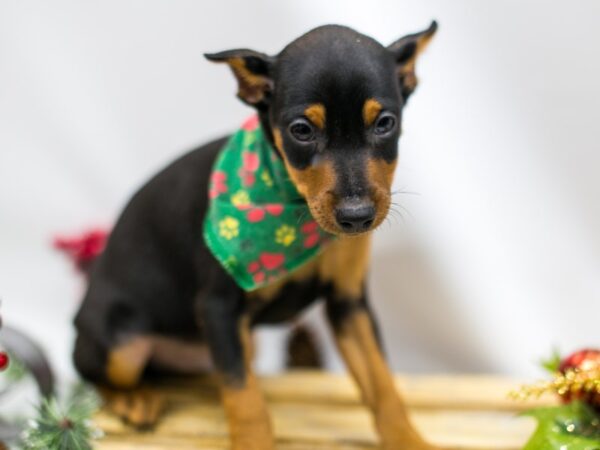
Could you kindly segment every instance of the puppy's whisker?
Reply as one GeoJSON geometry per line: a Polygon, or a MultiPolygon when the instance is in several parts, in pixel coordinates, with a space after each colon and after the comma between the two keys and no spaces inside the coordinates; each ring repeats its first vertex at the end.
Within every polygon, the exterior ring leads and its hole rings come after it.
{"type": "Polygon", "coordinates": [[[397,195],[415,195],[420,196],[421,194],[421,193],[413,191],[397,190],[393,191],[391,193],[392,196],[397,195]]]}
{"type": "Polygon", "coordinates": [[[401,204],[396,202],[391,202],[390,205],[390,210],[396,210],[397,213],[401,211],[397,211],[396,208],[398,208],[403,212],[412,220],[414,220],[414,217],[410,211],[411,210],[409,210],[401,204]]]}
{"type": "Polygon", "coordinates": [[[298,218],[297,224],[299,224],[304,221],[304,220],[308,215],[308,211],[303,211],[301,215],[298,218]]]}

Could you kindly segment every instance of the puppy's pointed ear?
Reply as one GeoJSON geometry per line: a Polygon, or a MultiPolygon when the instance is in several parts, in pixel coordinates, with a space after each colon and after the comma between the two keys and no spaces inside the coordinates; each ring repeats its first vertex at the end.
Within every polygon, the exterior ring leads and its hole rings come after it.
{"type": "Polygon", "coordinates": [[[246,103],[257,108],[266,107],[273,88],[273,81],[272,74],[275,58],[262,53],[247,49],[236,49],[210,54],[203,55],[210,61],[227,63],[238,81],[238,97],[246,103]]]}
{"type": "Polygon", "coordinates": [[[418,81],[415,71],[415,67],[417,58],[424,50],[437,30],[438,26],[437,21],[433,21],[426,30],[403,37],[388,46],[388,50],[392,53],[396,62],[397,72],[400,84],[401,93],[405,102],[415,89],[418,81]]]}

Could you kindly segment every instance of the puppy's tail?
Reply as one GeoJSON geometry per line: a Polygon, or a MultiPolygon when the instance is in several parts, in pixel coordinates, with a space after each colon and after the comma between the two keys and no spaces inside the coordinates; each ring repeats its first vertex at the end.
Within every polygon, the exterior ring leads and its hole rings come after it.
{"type": "Polygon", "coordinates": [[[103,251],[109,235],[109,230],[100,228],[94,228],[75,235],[63,235],[55,237],[53,243],[54,248],[62,251],[71,259],[77,269],[87,276],[94,262],[103,251]]]}

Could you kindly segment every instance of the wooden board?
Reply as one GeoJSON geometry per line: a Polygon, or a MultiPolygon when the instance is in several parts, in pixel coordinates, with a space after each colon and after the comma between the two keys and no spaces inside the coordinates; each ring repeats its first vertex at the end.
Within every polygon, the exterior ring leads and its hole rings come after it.
{"type": "MultiPolygon", "coordinates": [[[[521,449],[536,425],[532,419],[516,416],[520,411],[536,406],[553,404],[555,399],[548,397],[525,404],[508,399],[507,393],[520,384],[516,381],[494,376],[436,376],[406,377],[398,376],[397,381],[399,390],[403,393],[415,425],[428,440],[445,448],[459,450],[516,450],[521,449]]],[[[263,378],[261,382],[270,407],[279,449],[286,450],[331,450],[335,449],[362,450],[379,448],[368,411],[360,405],[357,391],[349,378],[345,376],[313,372],[295,372],[284,375],[263,378]]],[[[154,431],[140,433],[122,424],[118,419],[103,411],[94,419],[107,435],[96,445],[99,450],[168,450],[228,449],[227,429],[215,386],[209,378],[166,380],[151,387],[162,392],[168,400],[169,409],[154,431]]]]}

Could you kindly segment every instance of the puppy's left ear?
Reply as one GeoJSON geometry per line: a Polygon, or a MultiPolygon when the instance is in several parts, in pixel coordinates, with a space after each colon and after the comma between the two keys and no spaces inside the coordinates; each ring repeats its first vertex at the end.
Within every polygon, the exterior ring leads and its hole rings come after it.
{"type": "Polygon", "coordinates": [[[266,108],[273,88],[273,83],[272,72],[275,59],[265,54],[251,50],[245,49],[238,49],[203,55],[209,60],[215,62],[223,62],[227,63],[238,81],[238,97],[246,103],[259,109],[266,108]]]}
{"type": "Polygon", "coordinates": [[[399,39],[387,47],[389,51],[393,54],[396,64],[398,77],[400,84],[401,92],[404,102],[413,93],[416,88],[418,80],[415,71],[415,67],[417,58],[424,50],[437,30],[438,26],[437,21],[432,21],[431,25],[425,30],[417,33],[411,34],[399,39]]]}

